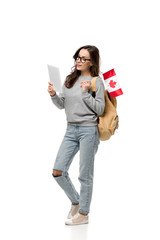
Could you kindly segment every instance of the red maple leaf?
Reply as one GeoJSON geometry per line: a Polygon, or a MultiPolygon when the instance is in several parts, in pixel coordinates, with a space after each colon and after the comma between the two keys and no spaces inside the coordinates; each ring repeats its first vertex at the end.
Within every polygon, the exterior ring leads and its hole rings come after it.
{"type": "Polygon", "coordinates": [[[112,80],[110,80],[109,84],[111,88],[115,88],[116,82],[115,82],[112,80]]]}

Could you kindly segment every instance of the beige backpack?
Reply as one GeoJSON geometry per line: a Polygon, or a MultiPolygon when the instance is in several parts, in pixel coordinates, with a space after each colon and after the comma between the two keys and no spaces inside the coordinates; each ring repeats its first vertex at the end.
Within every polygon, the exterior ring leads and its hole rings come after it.
{"type": "MultiPolygon", "coordinates": [[[[105,106],[104,113],[98,117],[98,122],[99,136],[101,141],[103,141],[108,140],[113,134],[114,136],[115,131],[118,127],[119,122],[119,118],[117,114],[116,107],[117,109],[117,99],[115,98],[111,98],[107,90],[105,90],[105,106]]],[[[95,96],[96,88],[96,81],[98,77],[94,77],[92,81],[91,88],[92,93],[93,91],[93,96],[95,96]]]]}

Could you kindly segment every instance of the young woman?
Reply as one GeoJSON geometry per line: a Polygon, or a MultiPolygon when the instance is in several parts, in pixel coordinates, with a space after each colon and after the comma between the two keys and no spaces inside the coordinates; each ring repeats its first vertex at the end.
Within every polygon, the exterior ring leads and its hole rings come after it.
{"type": "Polygon", "coordinates": [[[91,202],[93,185],[94,159],[96,153],[100,142],[99,139],[99,135],[97,123],[98,116],[103,113],[105,105],[105,100],[104,96],[105,90],[104,85],[100,77],[97,78],[96,83],[96,93],[95,97],[92,96],[91,87],[92,78],[95,76],[99,76],[99,51],[95,46],[87,45],[78,49],[74,55],[75,65],[71,73],[67,76],[63,86],[63,91],[61,94],[57,95],[51,82],[49,82],[48,91],[54,104],[60,109],[66,108],[65,110],[67,121],[67,128],[55,161],[52,174],[54,178],[67,195],[71,202],[71,209],[68,215],[68,219],[64,224],[71,225],[83,224],[88,223],[88,214],[90,210],[90,206],[91,202]],[[80,156],[79,179],[81,186],[80,193],[79,195],[69,177],[68,170],[75,155],[80,149],[80,156]]]}

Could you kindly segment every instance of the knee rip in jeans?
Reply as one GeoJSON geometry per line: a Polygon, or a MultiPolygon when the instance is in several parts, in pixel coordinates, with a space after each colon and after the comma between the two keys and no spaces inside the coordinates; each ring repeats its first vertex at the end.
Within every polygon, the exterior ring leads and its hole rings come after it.
{"type": "Polygon", "coordinates": [[[53,176],[56,177],[62,176],[62,171],[53,169],[53,176]]]}

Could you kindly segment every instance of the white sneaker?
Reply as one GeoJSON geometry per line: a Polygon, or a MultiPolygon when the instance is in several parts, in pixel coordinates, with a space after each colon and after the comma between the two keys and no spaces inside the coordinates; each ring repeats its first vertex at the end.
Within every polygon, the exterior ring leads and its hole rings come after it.
{"type": "Polygon", "coordinates": [[[68,213],[68,217],[66,218],[70,219],[76,215],[79,209],[79,204],[77,205],[72,205],[71,208],[70,212],[68,213]]]}
{"type": "Polygon", "coordinates": [[[89,220],[88,222],[88,215],[86,215],[86,216],[81,214],[78,212],[75,216],[70,219],[67,219],[65,223],[67,225],[77,225],[84,224],[88,224],[89,220]]]}

